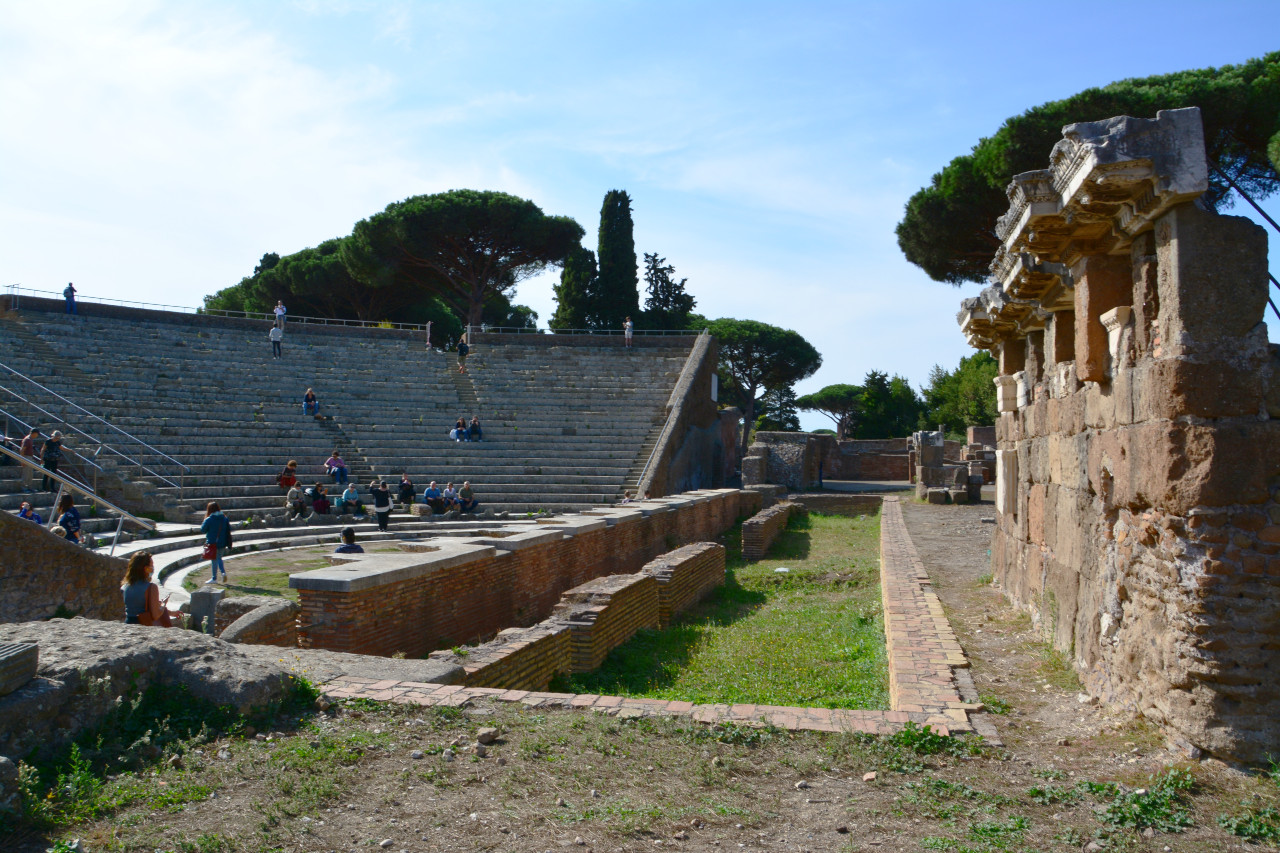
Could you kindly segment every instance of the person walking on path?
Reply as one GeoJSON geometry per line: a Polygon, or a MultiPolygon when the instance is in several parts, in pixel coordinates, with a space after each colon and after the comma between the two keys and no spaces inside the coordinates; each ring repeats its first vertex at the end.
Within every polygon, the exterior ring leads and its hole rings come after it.
{"type": "Polygon", "coordinates": [[[379,530],[384,531],[388,529],[389,516],[391,511],[391,498],[390,491],[386,485],[377,479],[370,483],[371,494],[373,499],[374,510],[379,530]]]}
{"type": "Polygon", "coordinates": [[[274,309],[275,325],[276,328],[283,329],[287,312],[287,310],[282,301],[278,300],[274,309]]]}
{"type": "Polygon", "coordinates": [[[77,314],[77,310],[76,306],[75,297],[76,290],[73,284],[69,282],[63,293],[66,304],[65,314],[77,314]]]}
{"type": "Polygon", "coordinates": [[[167,610],[169,595],[162,600],[159,596],[159,587],[151,580],[154,567],[153,555],[146,551],[138,551],[131,556],[122,583],[122,592],[127,624],[138,624],[146,626],[173,627],[175,619],[180,618],[180,612],[167,610]]]}
{"type": "MultiPolygon", "coordinates": [[[[47,471],[57,473],[59,463],[63,456],[62,439],[62,432],[55,430],[51,435],[49,439],[45,441],[41,449],[40,455],[42,467],[47,471]]],[[[46,475],[42,477],[42,490],[53,492],[57,481],[46,475]]]]}
{"type": "MultiPolygon", "coordinates": [[[[36,446],[40,434],[38,429],[34,428],[22,439],[19,448],[19,453],[34,464],[39,464],[36,446]]],[[[33,481],[35,468],[23,465],[23,488],[25,492],[32,492],[31,485],[33,481]]]]}
{"type": "Polygon", "coordinates": [[[232,542],[230,521],[222,514],[218,502],[208,502],[206,509],[206,517],[202,523],[201,530],[207,539],[203,555],[211,561],[211,578],[205,584],[216,583],[220,569],[224,584],[227,579],[222,553],[230,549],[232,542]]]}
{"type": "Polygon", "coordinates": [[[318,398],[312,389],[308,388],[304,394],[303,405],[304,416],[308,415],[312,415],[318,418],[320,417],[318,412],[319,408],[318,398]]]}
{"type": "Polygon", "coordinates": [[[56,520],[56,524],[65,531],[64,535],[67,540],[78,543],[80,542],[81,519],[78,509],[74,506],[74,497],[70,494],[63,494],[53,515],[56,520]]]}
{"type": "Polygon", "coordinates": [[[624,336],[624,343],[626,348],[632,348],[633,332],[633,324],[630,316],[626,316],[623,326],[624,336]]]}
{"type": "Polygon", "coordinates": [[[282,357],[282,339],[283,335],[282,328],[278,325],[272,327],[269,333],[269,338],[272,344],[273,354],[273,359],[278,359],[282,357]]]}
{"type": "Polygon", "coordinates": [[[461,375],[466,373],[465,362],[469,352],[469,346],[467,342],[467,335],[464,333],[460,338],[457,348],[458,356],[458,371],[461,375]]]}

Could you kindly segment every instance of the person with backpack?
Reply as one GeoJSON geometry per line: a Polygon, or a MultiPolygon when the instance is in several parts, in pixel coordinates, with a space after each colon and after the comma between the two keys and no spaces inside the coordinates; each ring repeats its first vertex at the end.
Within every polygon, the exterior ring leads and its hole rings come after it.
{"type": "Polygon", "coordinates": [[[201,532],[205,534],[206,540],[203,556],[211,561],[211,578],[205,584],[216,583],[219,570],[221,570],[224,584],[227,578],[222,555],[232,547],[231,522],[223,515],[217,502],[208,502],[206,509],[206,517],[201,524],[201,532]]]}
{"type": "Polygon", "coordinates": [[[68,283],[67,287],[64,289],[63,293],[66,303],[66,307],[65,314],[77,314],[75,299],[76,290],[72,283],[68,283]]]}

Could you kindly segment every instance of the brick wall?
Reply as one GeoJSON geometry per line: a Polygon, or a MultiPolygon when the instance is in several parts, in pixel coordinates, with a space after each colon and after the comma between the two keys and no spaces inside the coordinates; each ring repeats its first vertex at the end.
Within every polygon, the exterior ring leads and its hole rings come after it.
{"type": "Polygon", "coordinates": [[[124,621],[124,606],[120,587],[126,568],[125,560],[93,553],[7,512],[0,512],[0,622],[22,622],[49,619],[61,608],[90,619],[124,621]]]}
{"type": "Polygon", "coordinates": [[[760,495],[727,489],[692,493],[540,522],[537,530],[505,537],[443,540],[439,551],[407,556],[385,570],[371,571],[356,584],[332,580],[326,569],[292,576],[290,585],[299,590],[300,616],[299,646],[367,654],[421,656],[442,648],[481,642],[510,627],[531,626],[548,617],[566,591],[599,577],[637,573],[647,562],[689,542],[715,539],[736,521],[742,512],[759,508],[760,495]]]}
{"type": "Polygon", "coordinates": [[[465,683],[468,687],[543,690],[557,673],[588,672],[598,668],[611,650],[626,642],[641,628],[666,627],[674,616],[696,603],[724,582],[726,549],[715,543],[690,544],[649,563],[638,573],[598,578],[567,591],[548,619],[532,627],[505,629],[494,640],[472,648],[431,652],[430,658],[460,666],[466,671],[465,683]]]}
{"type": "Polygon", "coordinates": [[[795,503],[784,501],[759,512],[742,524],[742,550],[744,559],[751,561],[762,560],[769,548],[785,527],[790,516],[799,507],[795,503]]]}

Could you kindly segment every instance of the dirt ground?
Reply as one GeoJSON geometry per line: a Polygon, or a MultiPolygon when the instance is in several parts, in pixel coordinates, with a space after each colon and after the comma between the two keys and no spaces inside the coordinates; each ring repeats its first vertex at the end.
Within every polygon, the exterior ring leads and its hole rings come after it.
{"type": "Polygon", "coordinates": [[[1237,814],[1250,796],[1274,804],[1276,784],[1210,762],[1192,763],[1163,750],[1157,732],[1124,714],[1079,701],[1074,676],[988,582],[992,505],[930,506],[903,500],[907,526],[967,652],[979,692],[997,714],[991,715],[1005,746],[981,747],[909,737],[893,742],[842,735],[705,727],[680,719],[623,719],[573,711],[498,707],[427,709],[356,702],[278,722],[270,731],[175,744],[147,771],[109,783],[134,786],[129,804],[56,833],[0,837],[0,848],[36,853],[60,839],[80,838],[87,853],[109,850],[232,853],[243,851],[599,851],[680,850],[877,851],[1258,850],[1218,827],[1218,815],[1237,814]],[[1144,793],[1169,766],[1187,772],[1195,787],[1150,810],[1144,793]],[[477,750],[481,728],[497,728],[497,739],[477,750]],[[1118,782],[1108,791],[1082,783],[1118,782]]]}

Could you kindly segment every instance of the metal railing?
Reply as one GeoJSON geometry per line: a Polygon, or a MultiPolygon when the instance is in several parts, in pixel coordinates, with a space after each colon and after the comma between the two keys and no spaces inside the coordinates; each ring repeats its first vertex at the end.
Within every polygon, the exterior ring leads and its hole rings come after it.
{"type": "MultiPolygon", "coordinates": [[[[0,444],[7,442],[20,447],[21,439],[30,433],[35,424],[27,421],[6,409],[0,406],[0,417],[3,417],[3,430],[0,434],[0,444]],[[20,427],[20,435],[11,434],[14,423],[20,427]]],[[[82,454],[70,447],[64,445],[61,449],[64,455],[72,458],[71,466],[73,469],[86,467],[93,470],[91,476],[83,470],[76,470],[81,479],[86,482],[92,479],[92,487],[96,491],[98,487],[98,475],[106,471],[95,461],[103,448],[98,444],[91,458],[82,454]]],[[[50,415],[51,420],[68,430],[74,429],[35,404],[29,404],[43,414],[50,415]]],[[[0,390],[8,390],[1,386],[0,390]]]]}
{"type": "MultiPolygon", "coordinates": [[[[50,471],[32,462],[26,457],[0,444],[0,453],[13,459],[23,466],[41,471],[41,475],[59,483],[59,489],[54,499],[55,509],[65,492],[79,493],[88,498],[95,504],[101,505],[114,512],[120,517],[113,539],[109,555],[113,555],[118,544],[124,523],[128,521],[136,524],[149,531],[155,531],[157,527],[154,521],[136,516],[102,497],[86,484],[74,480],[54,471],[50,471]]],[[[52,528],[56,523],[56,519],[51,517],[46,527],[52,528]]]]}
{"type": "MultiPolygon", "coordinates": [[[[252,312],[147,302],[97,296],[84,296],[78,293],[75,298],[76,306],[98,304],[132,306],[136,307],[210,316],[256,320],[274,323],[275,317],[273,312],[252,312]]],[[[293,323],[303,324],[426,331],[426,324],[316,317],[286,314],[286,325],[293,323]]],[[[20,306],[20,295],[25,293],[58,299],[64,298],[61,292],[30,288],[17,284],[8,285],[10,310],[18,310],[20,306]]]]}
{"type": "MultiPolygon", "coordinates": [[[[491,326],[482,324],[469,327],[469,332],[481,333],[516,334],[582,335],[609,336],[617,337],[625,334],[621,328],[598,329],[547,329],[524,327],[491,326]]],[[[637,337],[644,336],[697,336],[701,331],[688,329],[671,329],[665,330],[643,329],[635,329],[632,334],[637,337]]]]}
{"type": "Polygon", "coordinates": [[[0,362],[1,369],[47,393],[93,421],[100,423],[111,430],[151,452],[158,460],[162,459],[177,467],[176,480],[153,469],[144,462],[141,454],[135,458],[97,437],[72,424],[63,416],[55,415],[17,392],[4,386],[0,388],[24,403],[55,419],[69,431],[86,438],[123,460],[128,464],[172,487],[179,489],[179,501],[182,497],[188,466],[65,397],[4,363],[0,362]]]}

